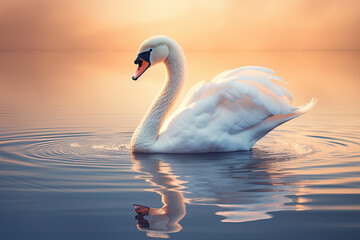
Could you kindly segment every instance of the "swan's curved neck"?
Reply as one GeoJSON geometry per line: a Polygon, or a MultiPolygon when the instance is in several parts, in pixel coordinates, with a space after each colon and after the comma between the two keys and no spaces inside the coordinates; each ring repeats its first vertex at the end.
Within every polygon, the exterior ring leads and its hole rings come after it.
{"type": "Polygon", "coordinates": [[[131,142],[132,151],[145,152],[149,152],[157,140],[160,128],[167,114],[171,108],[182,87],[185,76],[185,59],[182,51],[179,46],[169,47],[169,54],[167,58],[164,62],[166,69],[166,79],[164,84],[158,95],[152,103],[133,135],[131,142]]]}

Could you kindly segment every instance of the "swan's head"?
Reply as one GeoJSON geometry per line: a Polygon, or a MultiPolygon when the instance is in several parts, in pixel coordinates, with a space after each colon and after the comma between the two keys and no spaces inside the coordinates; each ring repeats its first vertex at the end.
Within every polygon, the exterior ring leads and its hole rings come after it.
{"type": "Polygon", "coordinates": [[[148,39],[143,42],[140,47],[138,53],[137,57],[133,63],[138,64],[138,66],[132,78],[133,80],[137,80],[150,66],[159,63],[164,62],[167,58],[169,54],[169,46],[174,42],[170,38],[163,36],[156,36],[148,39]]]}

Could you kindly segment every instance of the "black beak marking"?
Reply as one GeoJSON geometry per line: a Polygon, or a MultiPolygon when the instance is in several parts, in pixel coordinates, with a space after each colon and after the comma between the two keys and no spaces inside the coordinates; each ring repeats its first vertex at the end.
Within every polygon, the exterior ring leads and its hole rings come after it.
{"type": "Polygon", "coordinates": [[[142,59],[150,63],[150,54],[152,51],[152,49],[149,50],[138,54],[138,55],[134,62],[135,64],[139,64],[139,63],[143,61],[140,59],[142,59]]]}

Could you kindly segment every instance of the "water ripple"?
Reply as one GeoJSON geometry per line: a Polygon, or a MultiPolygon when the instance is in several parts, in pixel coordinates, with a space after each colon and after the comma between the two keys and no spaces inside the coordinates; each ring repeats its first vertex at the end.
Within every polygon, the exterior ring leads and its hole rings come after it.
{"type": "MultiPolygon", "coordinates": [[[[176,179],[176,183],[170,187],[172,191],[180,191],[187,197],[187,201],[192,204],[215,205],[222,208],[217,214],[226,218],[222,221],[236,222],[270,218],[268,212],[280,210],[296,210],[317,209],[309,196],[316,194],[350,194],[360,193],[359,182],[360,162],[359,135],[353,127],[341,133],[329,127],[312,124],[308,125],[296,125],[292,128],[275,130],[257,143],[251,151],[218,154],[178,155],[152,155],[145,157],[135,157],[130,154],[129,142],[132,133],[128,131],[118,131],[108,132],[97,129],[88,132],[86,128],[57,128],[21,129],[0,133],[0,191],[37,191],[70,193],[75,192],[121,192],[140,191],[150,188],[156,192],[164,188],[165,184],[153,176],[166,173],[166,179],[176,179]],[[161,172],[155,172],[151,162],[155,160],[161,162],[161,172]],[[148,182],[157,181],[153,186],[146,185],[144,179],[148,182]]],[[[343,208],[348,206],[337,206],[343,208]]]]}
{"type": "Polygon", "coordinates": [[[131,163],[120,156],[130,153],[128,145],[118,143],[117,140],[118,135],[101,133],[70,131],[67,129],[63,131],[55,131],[51,129],[39,131],[22,131],[4,134],[0,138],[0,146],[1,180],[0,189],[4,191],[53,191],[57,192],[86,191],[120,191],[140,188],[139,184],[133,184],[131,176],[131,163]],[[90,170],[95,170],[96,174],[89,175],[90,170]]]}

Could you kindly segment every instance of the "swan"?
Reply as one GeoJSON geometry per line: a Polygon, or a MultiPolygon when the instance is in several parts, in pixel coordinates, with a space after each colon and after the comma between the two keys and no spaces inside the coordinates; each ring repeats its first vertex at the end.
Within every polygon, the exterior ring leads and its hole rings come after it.
{"type": "Polygon", "coordinates": [[[281,124],[307,112],[316,104],[317,100],[313,98],[307,105],[296,107],[290,105],[293,99],[291,93],[278,83],[286,83],[282,79],[274,75],[273,71],[264,67],[248,66],[222,72],[210,82],[201,81],[191,88],[179,107],[169,117],[165,119],[180,91],[185,79],[185,56],[180,46],[173,40],[166,36],[153,36],[142,43],[138,51],[138,55],[134,62],[139,65],[131,79],[136,80],[150,67],[164,62],[166,71],[166,80],[158,95],[152,103],[133,134],[130,145],[132,152],[155,153],[189,153],[222,152],[249,150],[256,142],[270,131],[281,124]]]}

